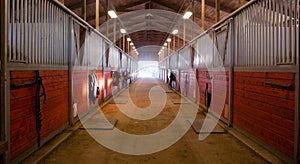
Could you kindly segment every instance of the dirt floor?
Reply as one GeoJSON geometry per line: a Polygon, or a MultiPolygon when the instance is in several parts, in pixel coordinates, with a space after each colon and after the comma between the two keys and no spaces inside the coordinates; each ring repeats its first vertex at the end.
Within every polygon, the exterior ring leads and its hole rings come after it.
{"type": "MultiPolygon", "coordinates": [[[[70,138],[63,143],[45,159],[40,163],[60,163],[64,164],[69,163],[97,163],[101,164],[138,163],[163,163],[179,164],[188,163],[246,163],[266,163],[263,159],[258,156],[251,150],[228,133],[216,134],[211,134],[203,141],[198,140],[198,136],[191,127],[188,129],[186,134],[174,144],[161,151],[146,155],[129,155],[116,152],[105,147],[100,144],[82,127],[75,132],[70,138]]],[[[148,120],[143,120],[133,119],[127,116],[119,110],[119,106],[123,106],[125,110],[129,111],[135,108],[126,105],[127,97],[126,90],[119,95],[115,100],[123,101],[126,100],[125,103],[115,104],[108,104],[101,109],[106,118],[118,120],[115,129],[131,134],[140,135],[149,135],[153,133],[158,133],[169,126],[176,117],[181,109],[181,105],[173,102],[180,101],[181,97],[175,93],[166,93],[162,94],[161,89],[157,88],[151,93],[153,100],[157,101],[167,99],[161,112],[156,110],[160,114],[148,120]]],[[[149,90],[158,85],[166,91],[170,91],[167,85],[158,80],[152,79],[140,79],[130,86],[129,91],[130,97],[132,101],[137,107],[139,111],[153,110],[145,107],[151,106],[151,102],[149,98],[149,90]]],[[[98,133],[105,134],[110,132],[110,130],[93,129],[98,133]]],[[[204,118],[201,112],[197,112],[197,118],[204,118]]],[[[153,103],[153,109],[161,105],[153,103]]],[[[145,149],[152,143],[145,143],[145,149]]],[[[114,135],[109,139],[114,143],[114,135]]],[[[156,141],[161,142],[166,138],[162,138],[156,141]]],[[[145,116],[151,116],[151,113],[145,116]]],[[[120,141],[116,141],[121,145],[120,141]]]]}

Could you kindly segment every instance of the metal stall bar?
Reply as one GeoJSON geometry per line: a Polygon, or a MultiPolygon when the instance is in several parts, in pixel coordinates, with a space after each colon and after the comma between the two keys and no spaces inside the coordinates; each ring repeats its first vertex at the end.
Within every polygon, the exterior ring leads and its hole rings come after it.
{"type": "Polygon", "coordinates": [[[230,41],[231,40],[230,44],[231,48],[230,47],[231,52],[229,55],[229,63],[230,67],[229,74],[229,117],[228,126],[231,127],[233,126],[233,116],[234,104],[233,106],[234,98],[234,73],[235,59],[234,61],[236,54],[236,47],[237,49],[235,42],[236,44],[236,35],[235,30],[236,26],[235,25],[236,23],[234,19],[231,19],[229,23],[231,37],[230,41]]]}
{"type": "Polygon", "coordinates": [[[270,49],[270,63],[273,67],[275,64],[274,59],[276,58],[274,50],[275,50],[274,44],[275,42],[275,36],[274,38],[275,30],[275,4],[274,0],[271,0],[270,3],[270,7],[269,5],[270,11],[270,24],[269,24],[271,29],[270,32],[269,38],[270,44],[269,43],[270,49]]]}
{"type": "Polygon", "coordinates": [[[24,48],[23,52],[24,54],[24,60],[27,64],[28,62],[28,53],[29,55],[28,48],[28,42],[29,44],[28,35],[28,21],[29,23],[28,16],[28,6],[27,2],[29,1],[25,0],[24,3],[24,23],[23,21],[24,25],[24,39],[23,37],[24,43],[24,48]]]}

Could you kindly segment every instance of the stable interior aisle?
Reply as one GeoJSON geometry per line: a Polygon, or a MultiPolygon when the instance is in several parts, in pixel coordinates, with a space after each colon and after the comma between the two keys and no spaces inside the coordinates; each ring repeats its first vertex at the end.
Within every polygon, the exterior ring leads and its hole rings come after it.
{"type": "MultiPolygon", "coordinates": [[[[212,132],[204,141],[199,141],[198,136],[191,126],[186,133],[178,142],[164,150],[147,155],[129,155],[118,153],[107,148],[98,143],[92,136],[90,136],[86,129],[91,128],[92,125],[86,124],[86,127],[80,126],[69,139],[64,142],[47,157],[39,163],[96,163],[130,163],[190,163],[268,163],[254,152],[227,132],[221,133],[216,133],[212,132]]],[[[102,111],[108,120],[118,120],[114,127],[129,134],[146,135],[159,132],[168,126],[173,121],[180,110],[193,110],[193,103],[187,100],[176,93],[160,80],[147,78],[149,79],[140,79],[133,83],[129,88],[124,90],[117,96],[101,109],[96,109],[102,111]],[[150,106],[149,90],[154,97],[158,96],[161,100],[166,94],[166,104],[157,116],[149,120],[139,120],[130,118],[123,113],[119,108],[131,111],[136,109],[126,107],[126,104],[130,103],[128,99],[128,90],[131,101],[143,110],[156,110],[154,109],[144,109],[150,106]],[[184,106],[180,109],[181,105],[184,106]]],[[[94,129],[89,129],[97,133],[105,133],[114,129],[100,129],[108,126],[100,123],[98,127],[93,126],[94,129]]],[[[97,119],[94,113],[89,119],[85,120],[87,122],[91,121],[95,123],[97,119]]],[[[197,120],[205,117],[203,113],[199,111],[197,113],[197,120]]],[[[181,122],[187,126],[190,125],[186,119],[181,122]]],[[[153,106],[159,105],[156,101],[153,106]]],[[[110,136],[113,141],[116,137],[110,136]]],[[[145,149],[147,149],[147,143],[145,142],[145,149]]],[[[120,143],[119,147],[124,146],[120,143]]],[[[146,113],[150,111],[143,111],[146,113]]],[[[98,118],[99,122],[102,120],[98,118]]]]}

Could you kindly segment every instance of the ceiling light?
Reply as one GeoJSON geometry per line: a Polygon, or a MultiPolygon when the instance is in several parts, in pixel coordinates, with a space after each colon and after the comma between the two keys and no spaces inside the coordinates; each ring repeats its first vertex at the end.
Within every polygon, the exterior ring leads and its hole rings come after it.
{"type": "Polygon", "coordinates": [[[171,38],[169,38],[168,37],[167,42],[171,42],[171,38]]]}
{"type": "Polygon", "coordinates": [[[167,46],[167,43],[164,43],[164,46],[167,46]]]}
{"type": "Polygon", "coordinates": [[[130,45],[133,46],[134,45],[131,41],[130,45]]]}
{"type": "Polygon", "coordinates": [[[163,51],[165,47],[162,47],[162,49],[163,51]]]}
{"type": "Polygon", "coordinates": [[[108,15],[112,18],[117,18],[118,17],[115,11],[114,10],[110,10],[109,12],[108,10],[108,15]]]}
{"type": "Polygon", "coordinates": [[[130,42],[132,40],[129,38],[127,38],[127,41],[130,42]]]}
{"type": "Polygon", "coordinates": [[[123,34],[127,33],[126,32],[126,30],[124,29],[120,29],[120,32],[123,34]]]}
{"type": "Polygon", "coordinates": [[[178,34],[178,29],[174,29],[172,32],[173,36],[174,35],[178,34]]]}
{"type": "Polygon", "coordinates": [[[187,11],[183,16],[183,19],[189,19],[192,14],[192,12],[191,11],[187,11]]]}

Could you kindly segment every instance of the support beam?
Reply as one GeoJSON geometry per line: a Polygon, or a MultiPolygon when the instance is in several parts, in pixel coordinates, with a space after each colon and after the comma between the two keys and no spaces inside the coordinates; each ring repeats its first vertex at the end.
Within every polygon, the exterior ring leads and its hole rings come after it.
{"type": "Polygon", "coordinates": [[[215,3],[216,7],[215,5],[216,13],[215,22],[217,23],[220,19],[220,0],[215,0],[215,3]]]}
{"type": "Polygon", "coordinates": [[[87,12],[86,11],[87,7],[86,0],[82,0],[81,8],[82,6],[81,11],[82,19],[86,21],[87,17],[87,12]]]}
{"type": "Polygon", "coordinates": [[[0,142],[1,142],[0,146],[2,150],[0,151],[7,151],[7,153],[2,155],[1,153],[0,156],[0,163],[8,163],[10,154],[9,153],[10,146],[8,145],[6,141],[10,142],[9,141],[9,117],[10,119],[9,110],[10,110],[9,105],[9,78],[7,68],[7,47],[8,42],[7,35],[8,31],[7,27],[8,23],[8,13],[9,15],[8,8],[8,0],[1,0],[0,5],[0,45],[1,67],[1,83],[0,94],[1,92],[0,100],[1,104],[0,109],[0,142]]]}
{"type": "Polygon", "coordinates": [[[99,0],[94,0],[96,1],[95,12],[95,29],[98,30],[99,30],[99,0]]]}
{"type": "Polygon", "coordinates": [[[177,12],[180,8],[180,6],[177,6],[171,5],[165,1],[159,0],[151,0],[151,2],[155,3],[161,6],[165,6],[163,7],[169,8],[175,12],[177,12]]]}
{"type": "MultiPolygon", "coordinates": [[[[228,12],[226,13],[231,13],[236,10],[234,9],[229,7],[223,6],[222,5],[221,11],[228,12]]],[[[205,5],[215,8],[215,2],[208,0],[206,0],[205,3],[205,5]]],[[[200,2],[202,2],[202,0],[197,0],[200,2]]]]}
{"type": "Polygon", "coordinates": [[[64,0],[57,0],[62,4],[64,4],[64,0]]]}
{"type": "Polygon", "coordinates": [[[239,7],[240,7],[246,4],[246,0],[239,0],[239,7]]]}
{"type": "Polygon", "coordinates": [[[205,0],[202,0],[201,13],[201,23],[202,21],[201,26],[203,31],[205,31],[205,0]]]}

